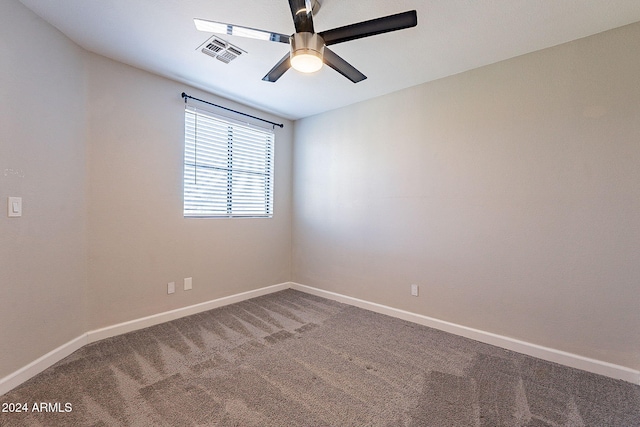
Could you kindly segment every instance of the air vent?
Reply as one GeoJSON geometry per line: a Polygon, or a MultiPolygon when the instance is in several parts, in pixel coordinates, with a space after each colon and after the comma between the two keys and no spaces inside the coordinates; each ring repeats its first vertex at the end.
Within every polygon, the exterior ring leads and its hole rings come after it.
{"type": "Polygon", "coordinates": [[[227,64],[234,60],[238,57],[247,52],[236,46],[232,45],[225,41],[216,37],[212,37],[204,43],[201,51],[206,54],[217,59],[226,64],[227,64]]]}

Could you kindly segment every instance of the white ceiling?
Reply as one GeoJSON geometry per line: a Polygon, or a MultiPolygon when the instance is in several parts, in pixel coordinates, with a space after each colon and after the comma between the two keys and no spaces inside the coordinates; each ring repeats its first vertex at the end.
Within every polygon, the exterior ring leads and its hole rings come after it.
{"type": "Polygon", "coordinates": [[[418,27],[334,45],[330,48],[369,78],[356,85],[326,66],[317,73],[307,76],[290,69],[277,83],[263,82],[262,77],[289,51],[285,44],[228,36],[221,37],[249,52],[227,65],[196,50],[211,35],[195,30],[193,17],[224,22],[292,35],[294,28],[287,0],[19,0],[25,5],[85,49],[116,60],[291,119],[304,117],[461,72],[635,22],[640,21],[640,0],[320,0],[321,7],[314,19],[316,32],[413,9],[417,10],[418,27]]]}

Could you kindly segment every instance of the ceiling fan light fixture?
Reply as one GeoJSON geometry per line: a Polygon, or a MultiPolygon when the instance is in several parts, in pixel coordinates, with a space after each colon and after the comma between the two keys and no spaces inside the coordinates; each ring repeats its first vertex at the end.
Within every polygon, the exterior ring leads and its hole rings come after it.
{"type": "Polygon", "coordinates": [[[274,83],[290,68],[305,73],[312,73],[320,70],[325,63],[355,84],[368,78],[327,46],[413,27],[417,26],[417,10],[412,10],[356,23],[316,33],[314,29],[313,17],[317,12],[320,6],[319,0],[288,0],[289,5],[295,29],[295,33],[291,36],[279,33],[231,24],[205,20],[195,19],[196,26],[199,30],[241,37],[261,39],[281,43],[288,44],[290,49],[261,80],[274,83]]]}
{"type": "Polygon", "coordinates": [[[303,73],[312,73],[316,72],[322,68],[323,62],[318,53],[311,51],[308,53],[298,53],[291,57],[291,66],[296,70],[303,73]]]}
{"type": "Polygon", "coordinates": [[[305,73],[312,73],[322,69],[323,62],[324,40],[318,34],[302,32],[294,34],[291,40],[291,51],[290,58],[291,66],[297,71],[305,73]]]}

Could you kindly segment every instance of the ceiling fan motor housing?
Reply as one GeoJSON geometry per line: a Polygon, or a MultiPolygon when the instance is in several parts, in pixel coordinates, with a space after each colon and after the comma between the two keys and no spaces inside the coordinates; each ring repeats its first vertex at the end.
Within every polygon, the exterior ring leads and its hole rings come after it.
{"type": "Polygon", "coordinates": [[[309,72],[317,71],[322,65],[324,49],[325,43],[321,36],[315,33],[305,32],[298,33],[295,33],[291,39],[291,50],[290,57],[292,66],[301,71],[305,72],[302,68],[311,67],[309,72]]]}

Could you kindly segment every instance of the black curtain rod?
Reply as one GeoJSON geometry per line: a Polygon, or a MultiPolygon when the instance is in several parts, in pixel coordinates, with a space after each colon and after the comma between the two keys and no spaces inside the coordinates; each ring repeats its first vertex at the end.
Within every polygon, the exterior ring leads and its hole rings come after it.
{"type": "Polygon", "coordinates": [[[278,126],[283,129],[284,124],[274,122],[264,119],[242,112],[235,110],[222,106],[197,98],[190,96],[184,92],[180,95],[184,98],[186,104],[187,99],[191,99],[205,103],[225,110],[245,116],[265,122],[270,124],[274,126],[278,126]]]}

